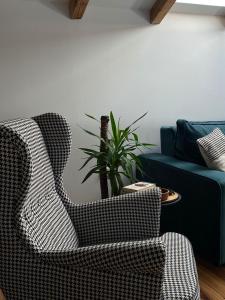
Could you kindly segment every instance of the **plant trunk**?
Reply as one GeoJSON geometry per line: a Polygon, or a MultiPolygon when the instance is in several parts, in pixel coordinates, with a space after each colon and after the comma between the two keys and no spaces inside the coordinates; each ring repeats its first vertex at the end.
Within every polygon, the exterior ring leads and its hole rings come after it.
{"type": "MultiPolygon", "coordinates": [[[[109,197],[108,186],[107,173],[106,164],[105,167],[101,170],[100,175],[100,182],[101,194],[101,198],[104,199],[109,197]]],[[[100,132],[101,138],[105,141],[107,141],[108,137],[107,135],[109,118],[108,116],[101,116],[101,134],[100,132]]],[[[106,146],[104,142],[102,140],[100,143],[100,150],[101,152],[105,152],[106,150],[106,146]]]]}

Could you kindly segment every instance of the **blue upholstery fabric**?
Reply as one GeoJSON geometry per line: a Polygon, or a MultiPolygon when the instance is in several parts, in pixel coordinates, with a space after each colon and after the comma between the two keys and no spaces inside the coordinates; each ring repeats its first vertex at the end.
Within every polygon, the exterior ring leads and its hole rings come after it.
{"type": "Polygon", "coordinates": [[[172,126],[168,127],[161,127],[160,131],[161,143],[161,150],[162,154],[168,155],[170,156],[174,156],[175,154],[176,133],[176,127],[172,126]]]}
{"type": "MultiPolygon", "coordinates": [[[[221,121],[195,122],[183,120],[178,120],[177,123],[176,146],[175,144],[175,156],[182,160],[194,162],[198,164],[205,165],[205,163],[202,157],[200,152],[196,140],[210,133],[216,128],[220,128],[223,133],[225,133],[225,121],[221,121]]],[[[164,145],[165,141],[163,137],[162,142],[164,145]]]]}
{"type": "Polygon", "coordinates": [[[175,190],[182,195],[182,200],[177,204],[173,206],[163,207],[161,217],[161,228],[162,232],[173,231],[181,233],[187,236],[192,243],[194,248],[202,257],[206,257],[216,264],[225,264],[225,173],[220,171],[212,170],[200,165],[190,162],[179,160],[173,157],[160,154],[146,154],[140,156],[146,175],[144,178],[139,175],[140,180],[148,180],[156,183],[160,186],[167,187],[175,190]]]}

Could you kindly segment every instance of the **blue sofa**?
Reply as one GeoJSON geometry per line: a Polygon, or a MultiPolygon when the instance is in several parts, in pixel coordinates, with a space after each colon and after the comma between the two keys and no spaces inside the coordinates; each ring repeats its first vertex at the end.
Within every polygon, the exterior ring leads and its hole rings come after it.
{"type": "Polygon", "coordinates": [[[205,258],[218,265],[225,264],[225,173],[223,172],[209,169],[205,166],[192,162],[179,159],[175,157],[175,147],[177,131],[177,127],[163,127],[161,130],[161,153],[145,154],[140,156],[144,168],[145,176],[138,175],[139,179],[154,182],[161,186],[170,188],[175,190],[182,195],[182,200],[176,204],[162,208],[161,221],[161,232],[171,231],[175,231],[186,235],[192,243],[195,252],[203,258],[205,258]]]}

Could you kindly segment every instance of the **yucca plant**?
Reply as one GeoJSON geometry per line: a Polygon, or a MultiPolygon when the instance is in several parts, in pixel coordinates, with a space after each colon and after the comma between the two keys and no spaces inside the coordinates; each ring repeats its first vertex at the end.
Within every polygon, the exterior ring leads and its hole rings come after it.
{"type": "MultiPolygon", "coordinates": [[[[93,174],[105,174],[111,186],[111,195],[114,196],[119,195],[123,186],[123,177],[126,177],[132,184],[136,179],[134,169],[135,166],[143,175],[143,170],[141,162],[137,154],[137,150],[141,151],[145,148],[149,148],[155,145],[141,142],[136,131],[138,129],[133,127],[139,121],[146,116],[147,113],[144,114],[129,125],[123,129],[120,124],[120,119],[116,121],[112,112],[110,112],[109,123],[109,127],[107,130],[107,138],[103,138],[97,134],[82,128],[86,133],[97,138],[99,143],[104,143],[104,152],[101,147],[97,145],[92,148],[79,148],[86,156],[85,161],[80,170],[92,161],[96,162],[95,163],[84,178],[82,183],[86,181],[93,174]]],[[[100,121],[98,119],[90,115],[86,114],[87,117],[98,122],[100,121]]],[[[105,195],[106,198],[108,195],[105,195]]]]}

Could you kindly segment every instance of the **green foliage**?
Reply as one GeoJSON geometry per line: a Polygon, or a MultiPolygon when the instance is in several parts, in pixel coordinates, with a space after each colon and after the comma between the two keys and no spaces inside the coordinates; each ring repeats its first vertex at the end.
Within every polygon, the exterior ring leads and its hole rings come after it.
{"type": "MultiPolygon", "coordinates": [[[[139,157],[135,154],[137,150],[141,151],[145,148],[151,148],[154,144],[144,143],[140,141],[137,133],[135,132],[137,128],[133,129],[133,126],[139,121],[146,116],[147,113],[145,113],[123,130],[120,125],[120,120],[116,121],[112,112],[110,112],[110,117],[108,135],[108,140],[102,140],[100,136],[87,130],[82,128],[86,133],[97,138],[97,139],[105,144],[105,152],[100,152],[100,146],[94,146],[96,149],[82,148],[78,148],[87,156],[80,170],[87,166],[90,162],[94,160],[95,164],[89,171],[83,180],[82,183],[86,181],[92,174],[99,174],[102,172],[106,172],[106,173],[111,185],[111,192],[112,196],[120,194],[123,184],[122,176],[125,176],[131,183],[135,181],[134,166],[142,173],[142,166],[139,157]]],[[[86,114],[87,117],[98,122],[97,118],[90,115],[86,114]]]]}

